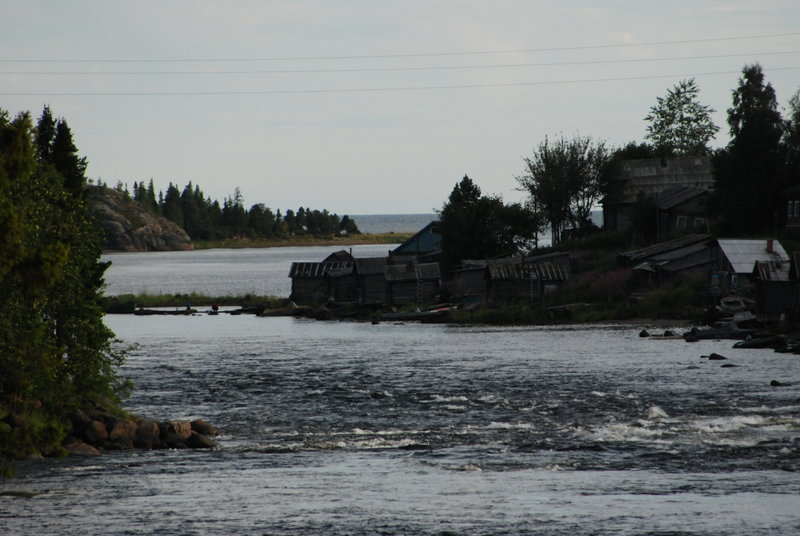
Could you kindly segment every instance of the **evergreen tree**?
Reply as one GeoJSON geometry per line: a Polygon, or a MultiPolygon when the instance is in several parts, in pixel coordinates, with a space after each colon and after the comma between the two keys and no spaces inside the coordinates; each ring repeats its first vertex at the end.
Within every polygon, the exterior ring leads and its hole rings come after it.
{"type": "Polygon", "coordinates": [[[50,162],[51,159],[52,145],[56,132],[56,124],[49,106],[44,106],[42,113],[36,127],[35,140],[35,148],[38,159],[43,162],[50,162]]]}
{"type": "Polygon", "coordinates": [[[145,206],[155,213],[159,213],[159,207],[158,202],[156,199],[154,186],[152,177],[149,182],[147,187],[146,196],[144,202],[145,206]]]}
{"type": "Polygon", "coordinates": [[[800,89],[792,97],[789,102],[789,116],[786,122],[786,126],[783,138],[783,143],[786,153],[786,158],[785,183],[790,186],[795,185],[800,181],[800,89]]]}
{"type": "Polygon", "coordinates": [[[516,253],[530,241],[538,230],[536,220],[531,212],[516,204],[505,206],[500,198],[483,196],[480,189],[466,174],[461,181],[457,183],[440,212],[440,223],[439,227],[442,237],[442,251],[445,267],[452,268],[464,259],[484,259],[516,253]]]}
{"type": "Polygon", "coordinates": [[[165,195],[162,208],[162,215],[166,218],[183,227],[184,221],[181,200],[181,193],[177,186],[170,182],[165,195]]]}
{"type": "Polygon", "coordinates": [[[739,233],[758,233],[773,230],[776,223],[780,190],[785,186],[783,182],[785,155],[781,141],[784,125],[778,106],[774,89],[765,79],[761,66],[757,64],[744,67],[738,86],[733,92],[733,105],[728,111],[728,121],[731,139],[725,150],[718,153],[714,159],[715,189],[715,205],[722,216],[725,231],[739,233]]]}
{"type": "Polygon", "coordinates": [[[53,139],[50,162],[53,164],[56,170],[63,179],[65,188],[70,192],[74,194],[83,194],[84,187],[86,182],[85,173],[87,166],[86,159],[78,156],[77,148],[74,143],[71,131],[67,124],[66,120],[62,119],[57,122],[55,135],[53,139]]]}
{"type": "Polygon", "coordinates": [[[347,215],[344,215],[341,219],[339,226],[339,231],[341,234],[350,235],[361,234],[360,230],[359,230],[355,221],[347,215]]]}

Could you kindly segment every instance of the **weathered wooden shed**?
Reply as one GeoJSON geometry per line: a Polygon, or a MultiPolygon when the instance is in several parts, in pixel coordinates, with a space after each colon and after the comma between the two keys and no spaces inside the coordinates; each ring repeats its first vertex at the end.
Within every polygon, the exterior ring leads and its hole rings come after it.
{"type": "Polygon", "coordinates": [[[522,300],[535,300],[555,290],[568,279],[569,273],[568,269],[563,265],[550,262],[540,262],[536,263],[489,263],[487,273],[488,277],[486,297],[489,302],[506,302],[522,300]]]}
{"type": "Polygon", "coordinates": [[[448,288],[453,295],[468,299],[480,299],[497,302],[536,299],[560,287],[570,276],[569,253],[554,253],[537,256],[518,256],[484,261],[480,260],[465,261],[460,269],[455,271],[448,282],[448,288]]]}
{"type": "Polygon", "coordinates": [[[438,263],[404,263],[386,265],[384,274],[387,286],[387,301],[389,305],[401,305],[411,303],[421,304],[428,303],[438,295],[441,287],[441,271],[438,263]]]}
{"type": "Polygon", "coordinates": [[[788,255],[780,243],[773,239],[718,239],[716,248],[712,250],[712,292],[722,296],[733,293],[746,295],[755,291],[756,272],[756,262],[772,263],[776,265],[784,264],[788,270],[790,260],[788,255]]]}
{"type": "Polygon", "coordinates": [[[358,258],[354,260],[354,271],[357,296],[356,300],[359,305],[381,305],[387,303],[387,287],[384,272],[385,267],[387,264],[387,258],[383,257],[376,257],[374,258],[358,258]]]}
{"type": "Polygon", "coordinates": [[[320,303],[331,297],[331,289],[328,275],[332,272],[348,270],[351,266],[350,261],[324,262],[294,262],[291,266],[289,276],[292,280],[292,288],[290,299],[296,303],[303,304],[320,303]]]}

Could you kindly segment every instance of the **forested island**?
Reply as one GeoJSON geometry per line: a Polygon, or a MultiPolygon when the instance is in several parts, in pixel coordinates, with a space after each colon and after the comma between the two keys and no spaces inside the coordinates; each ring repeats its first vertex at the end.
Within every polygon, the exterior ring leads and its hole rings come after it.
{"type": "Polygon", "coordinates": [[[331,239],[342,237],[355,237],[361,234],[353,219],[346,215],[341,217],[324,209],[301,208],[274,211],[262,203],[255,203],[247,210],[239,187],[221,203],[205,195],[200,186],[189,183],[181,190],[171,182],[166,191],[156,192],[152,179],[148,184],[134,180],[132,190],[120,181],[113,189],[100,180],[88,187],[93,210],[100,215],[99,220],[106,233],[106,250],[177,250],[195,247],[245,245],[251,247],[258,244],[331,239]],[[137,239],[137,235],[159,235],[161,239],[137,239]]]}

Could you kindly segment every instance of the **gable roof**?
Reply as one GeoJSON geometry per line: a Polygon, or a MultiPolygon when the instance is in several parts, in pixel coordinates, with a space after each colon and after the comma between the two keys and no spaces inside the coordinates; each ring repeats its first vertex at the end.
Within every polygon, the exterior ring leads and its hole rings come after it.
{"type": "Polygon", "coordinates": [[[424,227],[393,250],[392,253],[415,254],[428,253],[441,251],[441,235],[439,231],[439,221],[435,220],[430,222],[424,227]]]}
{"type": "Polygon", "coordinates": [[[656,201],[657,207],[662,210],[669,210],[700,196],[710,194],[708,189],[685,185],[674,185],[657,194],[656,201]]]}
{"type": "Polygon", "coordinates": [[[659,243],[636,250],[621,253],[618,256],[628,264],[633,264],[638,263],[656,256],[660,256],[672,251],[679,250],[686,247],[710,241],[713,237],[708,234],[690,234],[668,241],[659,243]]]}

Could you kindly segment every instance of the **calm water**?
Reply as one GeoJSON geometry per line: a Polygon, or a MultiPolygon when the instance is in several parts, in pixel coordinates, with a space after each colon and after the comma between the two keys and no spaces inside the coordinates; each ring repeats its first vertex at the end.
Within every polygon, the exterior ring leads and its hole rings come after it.
{"type": "Polygon", "coordinates": [[[215,451],[108,452],[99,458],[20,462],[17,479],[0,483],[0,489],[37,492],[35,498],[0,497],[0,534],[223,535],[303,534],[472,535],[486,534],[611,535],[779,535],[800,533],[800,358],[761,350],[733,350],[726,341],[642,340],[637,326],[491,328],[406,324],[330,323],[291,319],[220,315],[183,317],[110,316],[107,321],[122,339],[138,343],[122,372],[137,385],[127,405],[131,411],[155,419],[206,418],[224,431],[215,451]],[[730,369],[699,357],[712,351],[729,356],[730,369]],[[772,378],[794,385],[770,388],[772,378]]]}
{"type": "MultiPolygon", "coordinates": [[[[254,249],[215,249],[178,252],[115,253],[103,255],[103,260],[110,260],[113,264],[106,273],[107,295],[134,294],[188,294],[194,292],[210,296],[241,295],[249,293],[261,296],[288,297],[291,291],[289,272],[292,262],[321,261],[342,247],[281,247],[254,249]]],[[[386,256],[396,245],[383,244],[379,245],[359,245],[346,248],[358,257],[386,256]]]]}
{"type": "Polygon", "coordinates": [[[433,213],[426,214],[370,215],[352,215],[351,217],[354,221],[362,233],[416,232],[421,229],[431,222],[438,219],[438,215],[433,213]]]}

